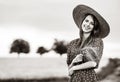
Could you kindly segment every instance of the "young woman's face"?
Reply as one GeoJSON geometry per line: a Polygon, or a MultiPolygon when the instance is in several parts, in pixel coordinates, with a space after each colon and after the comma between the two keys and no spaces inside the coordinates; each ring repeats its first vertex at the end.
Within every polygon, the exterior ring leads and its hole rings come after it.
{"type": "Polygon", "coordinates": [[[83,20],[82,24],[82,28],[83,32],[88,33],[92,31],[94,27],[94,21],[92,16],[90,15],[86,16],[87,17],[83,20]]]}

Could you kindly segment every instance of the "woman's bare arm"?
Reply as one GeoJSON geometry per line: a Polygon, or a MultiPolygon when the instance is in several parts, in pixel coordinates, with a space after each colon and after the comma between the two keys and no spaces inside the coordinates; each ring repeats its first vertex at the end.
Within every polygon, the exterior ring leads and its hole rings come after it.
{"type": "Polygon", "coordinates": [[[69,66],[69,70],[73,65],[73,64],[78,62],[82,62],[83,58],[83,56],[84,55],[80,54],[78,55],[74,58],[69,66]]]}
{"type": "Polygon", "coordinates": [[[86,69],[94,67],[96,67],[97,63],[93,61],[90,61],[83,63],[79,65],[72,66],[70,69],[70,70],[74,70],[72,71],[77,70],[86,69]]]}

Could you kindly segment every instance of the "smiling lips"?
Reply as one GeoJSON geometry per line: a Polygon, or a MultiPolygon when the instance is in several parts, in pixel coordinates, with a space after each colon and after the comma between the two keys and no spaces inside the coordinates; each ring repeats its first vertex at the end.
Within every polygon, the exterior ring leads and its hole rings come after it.
{"type": "Polygon", "coordinates": [[[85,26],[85,30],[89,30],[90,28],[90,26],[85,26]]]}

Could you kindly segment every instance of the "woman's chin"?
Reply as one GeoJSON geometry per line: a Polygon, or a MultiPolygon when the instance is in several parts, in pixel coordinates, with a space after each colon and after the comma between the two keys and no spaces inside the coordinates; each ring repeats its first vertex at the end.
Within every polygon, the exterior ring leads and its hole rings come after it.
{"type": "Polygon", "coordinates": [[[85,34],[87,34],[91,33],[91,31],[84,31],[85,34]]]}

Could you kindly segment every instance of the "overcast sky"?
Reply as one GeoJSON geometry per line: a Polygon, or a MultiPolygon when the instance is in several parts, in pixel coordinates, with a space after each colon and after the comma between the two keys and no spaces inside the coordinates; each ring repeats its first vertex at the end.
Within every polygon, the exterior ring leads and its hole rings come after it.
{"type": "Polygon", "coordinates": [[[54,35],[53,39],[54,38],[61,38],[65,40],[71,40],[75,38],[79,37],[78,31],[79,33],[79,31],[73,20],[72,13],[74,7],[79,4],[84,4],[90,6],[103,16],[109,24],[110,26],[111,31],[109,35],[109,36],[104,39],[106,42],[111,43],[117,44],[120,43],[120,26],[119,20],[120,22],[120,0],[0,0],[0,37],[3,37],[1,41],[0,40],[1,43],[5,41],[3,40],[6,36],[7,34],[7,38],[4,40],[11,39],[12,39],[12,36],[10,37],[8,36],[12,35],[16,36],[17,38],[17,35],[21,35],[21,37],[29,37],[27,36],[32,37],[45,38],[47,38],[43,40],[49,41],[46,39],[48,39],[54,35]]]}
{"type": "MultiPolygon", "coordinates": [[[[119,24],[120,15],[119,17],[120,11],[120,1],[118,0],[81,0],[0,0],[0,25],[24,25],[31,26],[40,30],[57,31],[55,32],[63,31],[75,33],[76,31],[77,30],[75,25],[73,21],[72,15],[72,11],[75,6],[79,4],[84,4],[89,6],[93,8],[97,11],[107,20],[110,25],[111,29],[110,38],[115,38],[115,40],[119,40],[120,42],[120,39],[119,39],[115,37],[119,34],[119,30],[120,22],[119,24]],[[75,31],[73,31],[74,29],[75,31]]],[[[17,26],[16,27],[17,29],[17,26]]]]}

